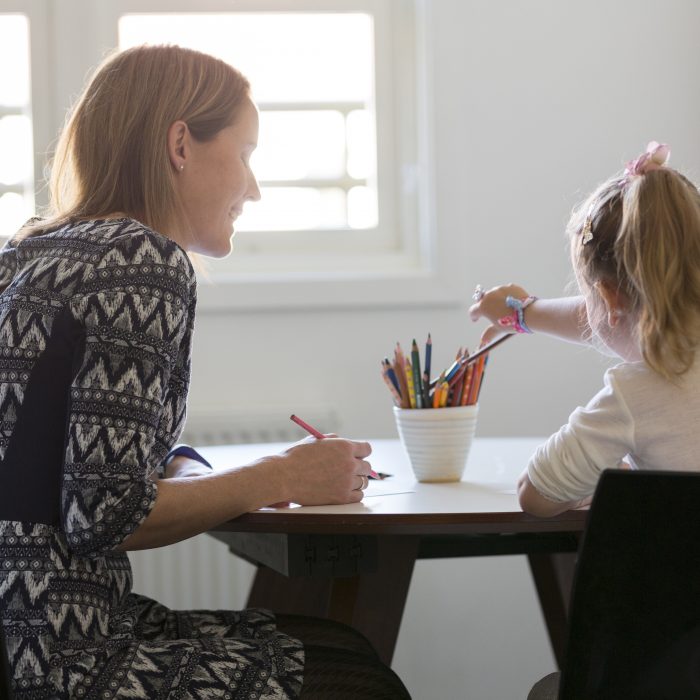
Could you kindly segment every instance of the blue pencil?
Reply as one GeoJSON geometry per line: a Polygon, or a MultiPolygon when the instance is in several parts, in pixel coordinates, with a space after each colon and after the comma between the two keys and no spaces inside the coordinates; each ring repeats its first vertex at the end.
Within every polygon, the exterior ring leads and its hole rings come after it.
{"type": "Polygon", "coordinates": [[[399,394],[401,396],[401,390],[399,382],[394,370],[388,358],[384,358],[384,364],[387,375],[399,394]]]}

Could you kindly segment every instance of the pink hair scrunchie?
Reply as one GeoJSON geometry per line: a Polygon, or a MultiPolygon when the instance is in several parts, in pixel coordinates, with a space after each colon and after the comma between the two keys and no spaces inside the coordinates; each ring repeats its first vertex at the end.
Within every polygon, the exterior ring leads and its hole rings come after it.
{"type": "Polygon", "coordinates": [[[670,149],[668,145],[653,141],[648,144],[646,151],[636,159],[627,163],[625,171],[625,176],[638,175],[643,175],[651,171],[661,169],[666,163],[670,155],[670,149]]]}

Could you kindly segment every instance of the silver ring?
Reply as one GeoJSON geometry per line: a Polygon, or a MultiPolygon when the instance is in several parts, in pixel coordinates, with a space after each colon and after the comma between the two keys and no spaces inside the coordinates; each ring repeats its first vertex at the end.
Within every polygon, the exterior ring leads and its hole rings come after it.
{"type": "Polygon", "coordinates": [[[357,490],[364,491],[368,486],[369,481],[367,477],[363,475],[357,475],[360,476],[361,481],[361,485],[360,486],[357,490]]]}
{"type": "Polygon", "coordinates": [[[485,294],[484,290],[480,284],[477,284],[473,294],[472,298],[475,302],[479,302],[483,298],[485,294]]]}

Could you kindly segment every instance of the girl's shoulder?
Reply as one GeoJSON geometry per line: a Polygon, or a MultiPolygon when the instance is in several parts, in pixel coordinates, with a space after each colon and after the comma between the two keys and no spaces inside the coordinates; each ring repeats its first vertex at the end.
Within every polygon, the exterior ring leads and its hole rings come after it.
{"type": "Polygon", "coordinates": [[[670,396],[673,400],[678,400],[681,395],[689,393],[693,395],[693,400],[700,396],[700,362],[695,362],[687,372],[674,381],[669,380],[652,369],[643,361],[637,362],[623,362],[607,370],[605,374],[605,383],[613,390],[625,396],[633,397],[638,400],[648,398],[658,401],[670,396]]]}

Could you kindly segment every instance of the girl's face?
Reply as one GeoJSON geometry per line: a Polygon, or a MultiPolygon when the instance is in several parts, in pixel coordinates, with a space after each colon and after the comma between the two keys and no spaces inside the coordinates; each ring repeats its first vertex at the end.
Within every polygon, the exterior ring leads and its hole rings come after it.
{"type": "Polygon", "coordinates": [[[186,249],[213,257],[224,257],[230,253],[234,222],[242,212],[244,204],[250,200],[260,200],[260,193],[256,179],[250,167],[250,158],[257,145],[258,135],[258,112],[253,102],[248,99],[241,107],[233,125],[223,129],[210,141],[200,142],[190,137],[188,156],[176,178],[183,208],[186,249]]]}

